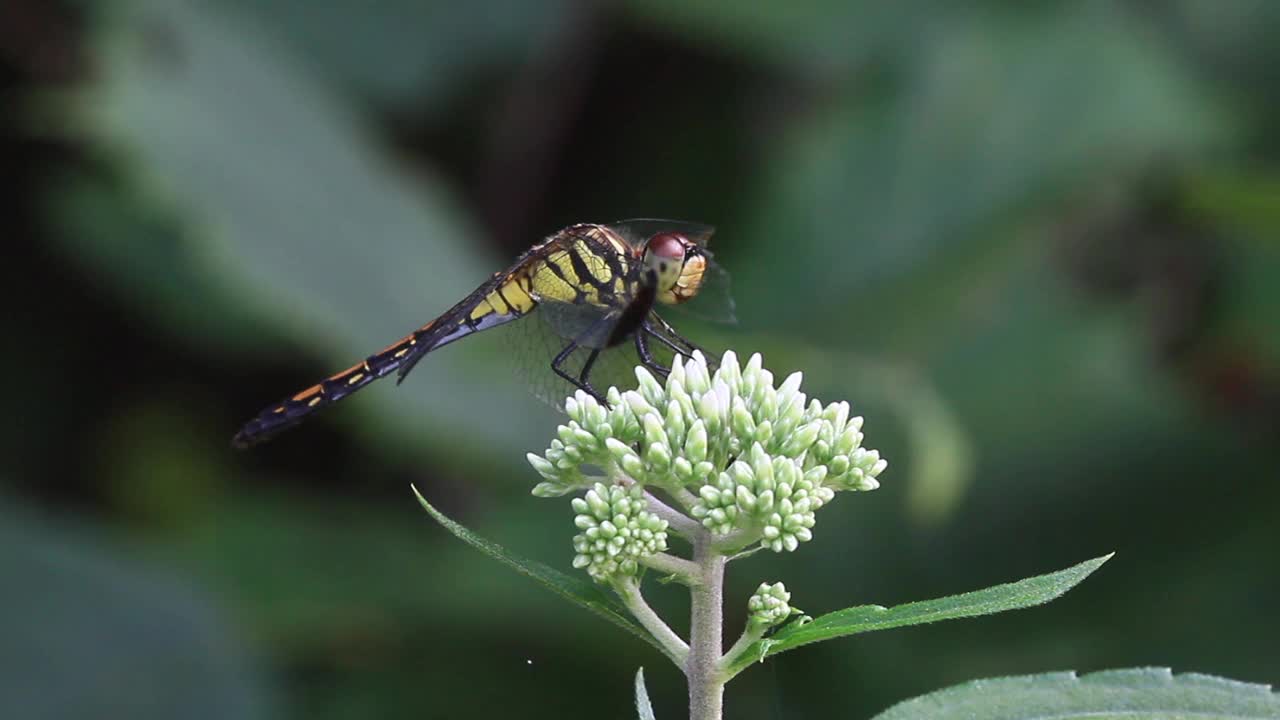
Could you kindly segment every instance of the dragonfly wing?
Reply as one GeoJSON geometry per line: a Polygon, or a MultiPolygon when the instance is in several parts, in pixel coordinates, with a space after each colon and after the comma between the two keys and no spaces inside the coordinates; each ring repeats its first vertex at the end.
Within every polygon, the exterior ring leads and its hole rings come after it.
{"type": "Polygon", "coordinates": [[[621,237],[638,253],[642,253],[649,239],[660,233],[680,233],[702,248],[707,264],[698,293],[691,301],[674,306],[682,313],[719,323],[736,324],[736,309],[731,293],[729,272],[715,262],[710,251],[706,249],[715,231],[714,226],[698,223],[651,218],[637,218],[613,222],[607,226],[621,237]]]}
{"type": "MultiPolygon", "coordinates": [[[[579,379],[589,358],[594,354],[587,380],[599,395],[605,395],[609,387],[617,387],[621,390],[634,389],[637,384],[634,372],[635,367],[642,364],[633,339],[607,348],[599,340],[610,333],[615,318],[601,315],[606,321],[602,327],[587,334],[578,333],[576,341],[565,337],[565,330],[589,324],[589,317],[573,313],[553,303],[543,303],[530,318],[498,330],[507,345],[508,359],[518,377],[538,399],[561,410],[565,399],[580,388],[556,373],[552,367],[553,360],[563,354],[559,367],[566,375],[579,379]]],[[[674,353],[661,342],[650,342],[655,361],[668,368],[674,353]]]]}
{"type": "Polygon", "coordinates": [[[733,325],[737,324],[736,305],[731,290],[731,278],[729,273],[711,257],[711,252],[706,252],[707,263],[703,273],[702,283],[696,295],[689,301],[675,305],[664,305],[664,312],[671,309],[676,314],[697,318],[725,325],[733,325]]]}
{"type": "Polygon", "coordinates": [[[699,223],[652,218],[632,218],[611,223],[607,226],[619,235],[633,248],[642,250],[651,237],[660,233],[677,233],[682,234],[701,247],[706,247],[715,231],[714,226],[699,223]]]}

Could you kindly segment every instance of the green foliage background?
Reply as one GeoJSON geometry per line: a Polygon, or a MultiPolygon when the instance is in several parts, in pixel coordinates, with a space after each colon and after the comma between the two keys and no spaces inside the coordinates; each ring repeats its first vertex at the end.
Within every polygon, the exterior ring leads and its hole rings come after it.
{"type": "MultiPolygon", "coordinates": [[[[4,212],[8,426],[0,442],[0,715],[7,717],[494,717],[631,717],[634,668],[642,664],[659,718],[682,713],[682,683],[655,650],[488,562],[429,522],[407,490],[411,481],[448,514],[524,556],[568,569],[569,506],[535,501],[524,452],[545,448],[556,419],[510,379],[502,338],[480,336],[432,355],[401,388],[380,384],[276,441],[244,455],[228,450],[230,434],[262,406],[364,356],[430,319],[543,235],[572,222],[658,215],[716,223],[716,256],[734,275],[740,327],[680,323],[705,345],[763,352],[775,373],[803,369],[811,394],[852,402],[891,465],[880,491],[839,501],[795,557],[753,556],[730,573],[731,623],[759,581],[783,579],[805,612],[936,597],[1060,568],[1114,550],[1118,555],[1075,593],[1036,611],[815,644],[748,671],[728,692],[732,717],[867,717],[899,700],[976,677],[1155,664],[1258,682],[1280,681],[1276,507],[1280,400],[1280,52],[1280,5],[1263,1],[969,3],[516,2],[183,0],[88,3],[12,0],[0,14],[0,132],[10,187],[4,212]]],[[[657,603],[679,617],[680,593],[657,591],[657,603]]]]}

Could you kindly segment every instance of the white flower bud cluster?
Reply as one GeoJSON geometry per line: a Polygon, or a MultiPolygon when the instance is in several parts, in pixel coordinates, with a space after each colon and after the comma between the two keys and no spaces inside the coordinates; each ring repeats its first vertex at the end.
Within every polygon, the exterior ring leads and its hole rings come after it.
{"type": "Polygon", "coordinates": [[[787,592],[783,583],[779,582],[774,584],[762,583],[748,601],[749,618],[748,623],[758,628],[766,628],[775,626],[783,622],[792,615],[794,609],[788,604],[792,594],[787,592]]]}
{"type": "Polygon", "coordinates": [[[573,499],[572,506],[576,513],[575,524],[582,532],[574,537],[573,544],[576,554],[573,562],[574,568],[585,569],[596,581],[605,582],[619,575],[635,575],[639,569],[638,560],[665,550],[668,523],[647,510],[642,487],[638,485],[628,486],[596,484],[583,497],[573,499]]]}
{"type": "Polygon", "coordinates": [[[794,551],[800,542],[811,540],[816,510],[834,497],[834,490],[821,484],[827,469],[820,465],[805,472],[801,472],[802,463],[789,457],[768,455],[758,441],[752,445],[747,461],[737,460],[713,482],[700,487],[698,501],[691,509],[691,514],[715,533],[726,534],[739,527],[754,525],[762,528],[762,545],[777,552],[784,550],[794,551]]]}
{"type": "Polygon", "coordinates": [[[754,354],[743,368],[734,353],[727,352],[713,375],[699,352],[686,362],[676,358],[664,386],[644,368],[637,368],[638,389],[621,393],[611,387],[606,407],[582,391],[565,401],[569,420],[543,456],[528,454],[529,462],[545,480],[533,489],[537,496],[558,496],[588,487],[599,478],[584,473],[584,467],[611,477],[627,476],[640,485],[693,494],[696,500],[685,509],[714,533],[758,532],[761,545],[776,551],[790,551],[811,538],[815,511],[832,500],[836,491],[876,489],[878,476],[887,465],[877,451],[862,448],[862,417],[849,417],[848,403],[824,405],[800,392],[801,373],[794,373],[775,388],[773,374],[763,368],[760,355],[754,354]]]}
{"type": "Polygon", "coordinates": [[[866,491],[877,489],[880,485],[876,477],[887,467],[887,462],[881,458],[878,451],[862,448],[862,416],[849,418],[849,407],[846,402],[834,403],[824,409],[815,401],[811,404],[810,413],[819,414],[823,421],[816,440],[809,449],[806,459],[806,467],[826,467],[828,472],[824,483],[839,490],[866,491]]]}
{"type": "Polygon", "coordinates": [[[596,478],[587,478],[582,471],[583,466],[594,466],[605,469],[617,464],[607,442],[620,437],[639,437],[639,425],[635,417],[616,410],[624,403],[616,387],[610,389],[606,398],[613,410],[607,410],[593,397],[580,390],[566,400],[565,410],[570,418],[569,424],[558,426],[557,435],[543,457],[530,452],[526,456],[531,465],[545,480],[533,489],[533,495],[540,497],[555,497],[592,486],[596,478]]]}

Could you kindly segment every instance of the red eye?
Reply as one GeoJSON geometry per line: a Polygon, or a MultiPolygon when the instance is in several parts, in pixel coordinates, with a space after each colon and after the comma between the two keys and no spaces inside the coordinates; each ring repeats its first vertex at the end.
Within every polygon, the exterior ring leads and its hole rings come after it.
{"type": "Polygon", "coordinates": [[[647,243],[647,250],[659,257],[674,260],[680,260],[684,258],[689,241],[682,233],[667,232],[654,235],[647,243]]]}

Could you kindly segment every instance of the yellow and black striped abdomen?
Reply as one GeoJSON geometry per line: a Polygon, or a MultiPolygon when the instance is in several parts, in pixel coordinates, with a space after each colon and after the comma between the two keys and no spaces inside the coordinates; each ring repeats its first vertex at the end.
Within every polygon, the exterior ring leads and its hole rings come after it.
{"type": "Polygon", "coordinates": [[[314,412],[336,402],[376,380],[398,370],[400,380],[429,352],[468,335],[521,317],[534,309],[537,303],[530,293],[528,277],[509,272],[499,274],[441,316],[368,358],[267,408],[242,428],[232,440],[236,447],[247,447],[297,424],[314,412]]]}
{"type": "Polygon", "coordinates": [[[488,318],[497,317],[507,319],[514,319],[530,312],[536,307],[537,302],[531,293],[531,286],[528,274],[517,272],[508,273],[499,280],[499,284],[478,300],[468,312],[467,317],[472,323],[482,323],[488,318]]]}

